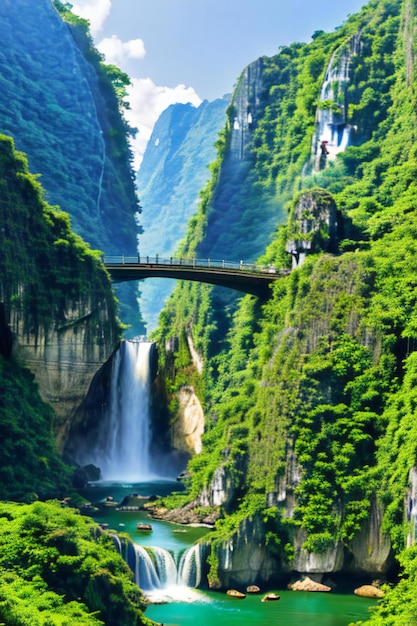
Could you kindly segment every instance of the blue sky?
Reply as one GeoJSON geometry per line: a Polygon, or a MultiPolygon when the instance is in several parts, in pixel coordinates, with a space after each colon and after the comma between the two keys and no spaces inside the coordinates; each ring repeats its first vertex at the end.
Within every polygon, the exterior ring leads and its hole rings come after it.
{"type": "Polygon", "coordinates": [[[212,100],[232,91],[237,78],[246,65],[263,55],[272,55],[278,52],[279,47],[297,41],[308,42],[315,30],[331,31],[344,22],[348,15],[356,12],[367,3],[362,0],[71,0],[74,12],[89,19],[96,45],[105,55],[108,62],[114,63],[130,75],[132,82],[129,97],[132,108],[129,121],[140,130],[135,145],[138,164],[154,124],[161,111],[174,102],[191,102],[197,106],[204,99],[212,100]]]}

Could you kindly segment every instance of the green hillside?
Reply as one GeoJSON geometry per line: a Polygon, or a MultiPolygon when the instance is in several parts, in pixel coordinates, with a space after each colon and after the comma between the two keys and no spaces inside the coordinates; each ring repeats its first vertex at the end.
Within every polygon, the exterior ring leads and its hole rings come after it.
{"type": "MultiPolygon", "coordinates": [[[[227,503],[217,509],[218,521],[212,538],[211,581],[216,584],[221,553],[227,539],[237,539],[244,520],[259,520],[263,538],[275,556],[277,570],[290,566],[294,557],[293,537],[302,533],[306,552],[322,555],[340,543],[348,555],[353,541],[376,503],[384,513],[383,531],[389,533],[396,555],[405,548],[414,523],[404,509],[410,471],[417,463],[415,428],[416,306],[416,99],[415,50],[416,2],[371,1],[358,15],[351,16],[334,34],[316,33],[311,44],[296,44],[282,49],[277,56],[264,61],[267,88],[261,116],[257,119],[250,148],[250,169],[242,182],[241,219],[232,231],[226,228],[236,216],[225,211],[220,223],[227,236],[241,227],[248,245],[253,239],[252,231],[245,230],[245,216],[254,193],[274,193],[277,207],[286,206],[290,221],[278,229],[261,260],[282,267],[292,264],[284,246],[297,230],[293,211],[298,200],[312,188],[329,192],[337,205],[342,235],[337,255],[312,251],[303,264],[274,285],[274,296],[264,304],[249,296],[240,300],[236,311],[224,312],[214,289],[181,283],[161,316],[157,340],[164,346],[168,337],[179,336],[179,347],[167,386],[167,395],[172,401],[183,384],[194,385],[207,415],[204,450],[189,463],[188,495],[171,500],[170,506],[194,502],[196,515],[207,516],[207,510],[201,511],[200,496],[221,466],[227,475],[229,487],[227,503]],[[337,58],[356,36],[360,47],[352,56],[345,100],[347,122],[354,131],[351,145],[326,167],[314,170],[310,156],[318,107],[341,111],[340,101],[317,102],[330,57],[337,58]],[[188,334],[205,361],[202,376],[194,369],[186,338],[188,334]],[[300,468],[300,480],[288,484],[289,462],[295,458],[300,468]],[[276,496],[284,480],[288,499],[281,506],[276,496]],[[289,489],[295,495],[295,510],[288,511],[289,489]]],[[[212,167],[213,178],[203,193],[199,213],[190,225],[184,251],[211,250],[218,234],[211,232],[212,210],[230,148],[230,123],[218,145],[218,159],[212,167]]],[[[401,558],[414,586],[415,555],[414,548],[401,558]]],[[[372,624],[406,624],[403,617],[373,618],[372,624]]],[[[398,599],[384,612],[400,612],[398,599]]],[[[399,588],[405,597],[410,591],[405,580],[399,588]]],[[[404,609],[415,619],[415,604],[404,609]]],[[[162,353],[162,366],[170,356],[162,353]]],[[[262,210],[256,219],[262,223],[262,210]]]]}
{"type": "MultiPolygon", "coordinates": [[[[140,211],[135,186],[132,155],[128,141],[132,132],[123,116],[125,88],[130,82],[128,76],[115,67],[103,63],[103,58],[94,47],[88,22],[74,16],[69,9],[70,4],[45,0],[34,3],[29,0],[1,3],[2,44],[0,48],[0,132],[14,139],[16,147],[27,155],[31,173],[40,175],[46,200],[69,214],[74,231],[94,248],[108,254],[136,254],[138,228],[135,217],[140,211]]],[[[143,332],[137,301],[136,284],[117,286],[123,322],[132,325],[132,335],[143,332]]]]}

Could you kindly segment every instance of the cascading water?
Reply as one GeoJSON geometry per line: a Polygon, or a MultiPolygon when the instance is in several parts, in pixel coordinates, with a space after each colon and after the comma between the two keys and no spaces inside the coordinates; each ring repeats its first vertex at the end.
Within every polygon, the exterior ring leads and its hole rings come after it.
{"type": "MultiPolygon", "coordinates": [[[[135,543],[129,544],[125,559],[134,573],[136,583],[152,601],[159,601],[163,598],[168,599],[195,600],[195,592],[192,588],[198,587],[202,579],[202,566],[203,560],[201,544],[196,544],[187,549],[180,557],[178,565],[173,555],[164,548],[156,547],[146,548],[135,543]]],[[[122,553],[122,547],[115,541],[116,548],[122,553]]]]}
{"type": "Polygon", "coordinates": [[[348,42],[334,52],[329,63],[320,93],[320,103],[316,118],[316,129],[312,144],[312,150],[314,158],[314,170],[317,171],[324,168],[327,161],[334,159],[338,153],[342,152],[350,145],[352,128],[347,122],[347,88],[350,78],[350,68],[352,57],[360,51],[361,36],[359,32],[351,38],[348,42]]]}
{"type": "Polygon", "coordinates": [[[88,461],[100,467],[102,480],[110,481],[144,482],[156,478],[151,469],[151,460],[150,447],[151,441],[150,418],[150,388],[151,384],[150,361],[153,343],[124,341],[114,356],[112,367],[110,396],[108,406],[103,407],[103,421],[97,441],[84,455],[88,461]]]}

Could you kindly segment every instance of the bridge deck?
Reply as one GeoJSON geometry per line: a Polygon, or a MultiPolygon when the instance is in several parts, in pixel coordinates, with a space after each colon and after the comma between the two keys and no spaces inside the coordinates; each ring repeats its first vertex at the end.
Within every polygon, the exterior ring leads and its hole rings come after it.
{"type": "Polygon", "coordinates": [[[114,282],[121,282],[133,280],[140,280],[152,277],[160,277],[184,280],[189,280],[207,283],[234,289],[264,298],[268,298],[271,294],[270,287],[271,283],[289,272],[286,270],[277,270],[270,266],[260,266],[239,262],[218,261],[209,259],[188,259],[176,258],[164,259],[157,257],[133,257],[129,256],[111,257],[106,256],[104,260],[105,266],[114,282]]]}

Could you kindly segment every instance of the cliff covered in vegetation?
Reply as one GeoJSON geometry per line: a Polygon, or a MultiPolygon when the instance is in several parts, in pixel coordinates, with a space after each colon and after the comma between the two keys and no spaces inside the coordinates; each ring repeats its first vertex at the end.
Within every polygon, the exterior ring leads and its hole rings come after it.
{"type": "Polygon", "coordinates": [[[46,203],[39,183],[29,171],[26,156],[15,151],[11,137],[0,136],[0,187],[1,191],[0,214],[0,324],[2,371],[2,389],[6,390],[1,399],[3,438],[1,471],[3,475],[1,497],[17,497],[29,491],[49,496],[54,493],[54,481],[61,487],[66,474],[55,470],[56,461],[55,443],[62,445],[73,416],[87,393],[90,382],[103,363],[109,358],[119,341],[120,329],[116,316],[117,308],[108,275],[102,264],[100,252],[93,251],[71,229],[68,215],[46,203]],[[55,418],[51,409],[36,399],[35,387],[27,372],[19,371],[18,363],[31,369],[36,378],[43,400],[56,408],[55,418]]]}
{"type": "MultiPolygon", "coordinates": [[[[131,152],[128,140],[132,131],[123,117],[125,89],[130,78],[114,66],[105,64],[102,57],[94,47],[88,23],[72,14],[67,3],[44,0],[34,3],[28,0],[7,0],[1,3],[2,43],[0,47],[0,131],[13,138],[17,149],[26,153],[31,173],[40,175],[46,200],[69,214],[74,231],[94,248],[108,254],[136,254],[138,227],[135,219],[140,210],[136,194],[131,152]]],[[[143,332],[138,309],[135,283],[117,287],[123,321],[133,326],[132,335],[143,332]]]]}
{"type": "Polygon", "coordinates": [[[44,200],[42,187],[29,170],[26,156],[14,149],[12,138],[0,135],[0,428],[1,438],[0,461],[0,499],[10,501],[0,503],[0,622],[11,625],[79,624],[83,626],[111,624],[152,624],[143,615],[145,603],[128,567],[117,553],[110,537],[90,520],[62,507],[68,501],[28,504],[35,501],[72,495],[71,476],[73,469],[64,463],[57,448],[65,443],[66,433],[94,375],[115,349],[120,335],[116,303],[109,278],[101,260],[101,253],[93,250],[71,230],[69,216],[44,200]]]}
{"type": "MultiPolygon", "coordinates": [[[[271,205],[282,224],[267,247],[265,231],[262,262],[293,268],[289,276],[274,283],[274,295],[266,304],[248,296],[225,309],[217,289],[181,283],[162,314],[156,336],[161,345],[161,365],[169,374],[166,392],[175,411],[175,397],[184,385],[193,386],[203,406],[207,422],[202,451],[189,463],[188,493],[165,504],[183,507],[173,515],[195,520],[218,518],[211,540],[210,584],[220,586],[286,577],[291,571],[320,575],[339,572],[382,577],[396,571],[395,556],[414,541],[415,501],[412,476],[416,464],[414,386],[416,359],[416,163],[415,34],[417,7],[414,1],[373,0],[358,14],[350,17],[334,34],[316,32],[310,44],[296,44],[282,49],[277,56],[258,62],[255,86],[248,82],[248,94],[257,93],[243,153],[236,153],[236,135],[243,127],[235,121],[239,107],[239,84],[229,112],[229,121],[218,143],[218,157],[212,168],[212,179],[203,193],[199,211],[191,223],[183,253],[242,250],[251,246],[271,218],[271,205]],[[242,194],[238,194],[240,213],[217,210],[219,198],[238,170],[242,194]],[[203,373],[199,373],[190,347],[196,348],[204,363],[203,373]],[[328,217],[334,202],[336,225],[331,236],[328,217]],[[249,229],[246,221],[256,198],[256,218],[249,229]],[[332,91],[323,89],[333,75],[332,91]],[[350,139],[343,146],[340,139],[345,132],[350,139]],[[293,264],[288,251],[298,254],[293,264]],[[323,126],[328,132],[324,146],[323,126]],[[248,566],[248,553],[255,568],[248,566]]],[[[412,551],[401,561],[414,560],[412,551]]]]}

